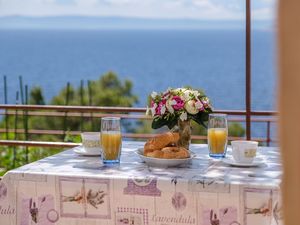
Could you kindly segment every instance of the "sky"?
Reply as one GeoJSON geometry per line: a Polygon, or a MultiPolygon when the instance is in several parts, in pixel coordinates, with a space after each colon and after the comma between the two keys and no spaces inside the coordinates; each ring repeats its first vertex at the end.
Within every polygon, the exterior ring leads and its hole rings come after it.
{"type": "MultiPolygon", "coordinates": [[[[166,18],[170,19],[174,18],[179,19],[183,18],[207,20],[237,20],[244,19],[245,15],[245,0],[0,0],[0,16],[31,16],[35,17],[44,16],[66,16],[70,15],[87,16],[111,16],[149,18],[166,18]]],[[[273,20],[276,10],[276,0],[252,0],[252,18],[255,20],[273,20]]]]}

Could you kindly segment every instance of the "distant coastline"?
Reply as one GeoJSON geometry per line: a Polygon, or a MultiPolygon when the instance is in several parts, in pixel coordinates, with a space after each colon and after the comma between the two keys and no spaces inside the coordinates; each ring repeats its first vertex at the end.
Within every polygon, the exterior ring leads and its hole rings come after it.
{"type": "MultiPolygon", "coordinates": [[[[242,20],[205,20],[184,18],[180,19],[168,19],[128,17],[104,17],[82,16],[50,16],[40,17],[18,16],[0,16],[0,29],[36,29],[43,30],[47,29],[54,30],[115,30],[113,29],[122,30],[130,29],[133,30],[147,30],[151,29],[158,30],[162,29],[165,30],[204,30],[211,29],[216,30],[225,29],[244,29],[246,23],[242,20]]],[[[252,29],[265,30],[274,30],[274,24],[269,20],[253,20],[252,25],[252,29]]]]}

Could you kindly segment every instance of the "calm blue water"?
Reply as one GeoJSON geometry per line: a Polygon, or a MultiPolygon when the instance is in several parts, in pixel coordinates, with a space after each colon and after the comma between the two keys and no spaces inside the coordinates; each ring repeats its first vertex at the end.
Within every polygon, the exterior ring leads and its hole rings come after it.
{"type": "MultiPolygon", "coordinates": [[[[80,80],[98,79],[101,74],[111,70],[115,72],[123,79],[131,79],[134,84],[133,92],[141,97],[138,106],[145,106],[146,97],[152,90],[161,91],[169,87],[178,87],[186,85],[204,89],[212,101],[215,108],[220,109],[244,109],[245,75],[245,36],[243,30],[230,30],[152,31],[33,31],[8,31],[0,30],[0,102],[3,103],[3,80],[2,75],[6,74],[8,78],[9,102],[14,103],[15,93],[18,88],[18,76],[23,75],[24,83],[30,86],[41,85],[48,101],[69,81],[75,86],[79,86],[80,80]]],[[[274,109],[276,76],[275,65],[276,56],[274,38],[274,34],[270,31],[253,31],[252,74],[252,103],[254,109],[265,110],[274,109]]]]}

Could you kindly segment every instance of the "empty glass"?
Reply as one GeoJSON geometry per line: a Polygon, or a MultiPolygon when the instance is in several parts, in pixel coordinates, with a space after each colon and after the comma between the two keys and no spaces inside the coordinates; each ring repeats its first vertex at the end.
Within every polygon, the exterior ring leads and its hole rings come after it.
{"type": "Polygon", "coordinates": [[[122,142],[121,131],[120,118],[116,117],[105,117],[101,119],[101,137],[102,155],[103,163],[108,164],[112,164],[121,162],[120,161],[121,150],[122,142]]]}
{"type": "Polygon", "coordinates": [[[227,115],[225,114],[210,114],[209,116],[208,129],[208,138],[209,156],[215,158],[221,158],[225,157],[226,153],[227,145],[228,134],[227,115]]]}

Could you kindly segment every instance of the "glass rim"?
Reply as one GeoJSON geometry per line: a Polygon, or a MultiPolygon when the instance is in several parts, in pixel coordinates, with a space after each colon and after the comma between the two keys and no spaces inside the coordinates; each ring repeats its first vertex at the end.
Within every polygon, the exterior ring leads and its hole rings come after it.
{"type": "Polygon", "coordinates": [[[102,117],[101,120],[119,120],[122,118],[118,117],[102,117]]]}
{"type": "Polygon", "coordinates": [[[244,145],[249,144],[257,144],[258,146],[259,142],[250,140],[234,140],[232,141],[231,142],[231,143],[244,145]]]}
{"type": "Polygon", "coordinates": [[[227,114],[221,113],[210,113],[209,116],[219,116],[222,117],[220,116],[227,117],[227,114]]]}
{"type": "Polygon", "coordinates": [[[87,131],[89,132],[81,132],[80,135],[83,136],[95,136],[100,134],[102,132],[91,132],[87,131]]]}

